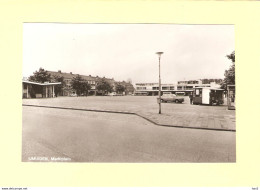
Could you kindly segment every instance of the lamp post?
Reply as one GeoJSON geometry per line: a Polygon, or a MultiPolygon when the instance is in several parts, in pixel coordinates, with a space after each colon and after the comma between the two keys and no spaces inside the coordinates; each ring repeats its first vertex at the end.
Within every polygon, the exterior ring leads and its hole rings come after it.
{"type": "Polygon", "coordinates": [[[161,54],[162,56],[163,52],[156,52],[157,56],[158,54],[159,60],[159,114],[161,114],[161,83],[160,68],[160,64],[161,54]]]}

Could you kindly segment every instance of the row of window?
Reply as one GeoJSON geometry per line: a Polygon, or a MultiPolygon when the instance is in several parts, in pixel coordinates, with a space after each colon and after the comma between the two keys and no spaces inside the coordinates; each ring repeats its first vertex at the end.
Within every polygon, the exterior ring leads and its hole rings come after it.
{"type": "Polygon", "coordinates": [[[138,87],[135,89],[140,90],[146,90],[146,87],[138,87]]]}
{"type": "MultiPolygon", "coordinates": [[[[191,86],[177,86],[177,90],[193,90],[193,87],[191,86]]],[[[171,87],[167,86],[168,87],[162,86],[162,90],[175,90],[175,87],[173,86],[169,86],[171,87]]],[[[147,90],[147,88],[145,87],[136,87],[137,90],[147,90]]],[[[159,90],[159,87],[152,87],[152,90],[159,90]]],[[[211,87],[209,86],[203,86],[206,87],[211,87]]],[[[199,87],[197,86],[196,86],[194,87],[199,87]]]]}
{"type": "MultiPolygon", "coordinates": [[[[162,90],[175,90],[175,87],[173,86],[162,86],[162,90]]],[[[177,90],[191,90],[194,88],[192,87],[188,87],[184,88],[179,86],[178,85],[177,90]]],[[[135,89],[140,90],[145,90],[148,88],[144,87],[138,87],[135,89]]],[[[159,87],[152,87],[152,90],[159,90],[159,87]]]]}
{"type": "Polygon", "coordinates": [[[142,86],[151,86],[158,85],[158,83],[138,83],[135,85],[142,86]]]}
{"type": "MultiPolygon", "coordinates": [[[[174,90],[174,86],[168,86],[166,87],[162,86],[162,90],[174,90]]],[[[157,89],[159,89],[158,86],[157,89]]]]}
{"type": "Polygon", "coordinates": [[[189,81],[178,81],[178,84],[199,84],[199,81],[193,80],[189,81]]]}
{"type": "MultiPolygon", "coordinates": [[[[67,86],[71,83],[72,79],[64,79],[64,81],[67,86]]],[[[93,81],[86,81],[90,84],[95,84],[97,82],[93,81]]]]}
{"type": "MultiPolygon", "coordinates": [[[[175,87],[173,86],[162,86],[162,90],[175,90],[175,87]]],[[[192,85],[191,87],[185,87],[183,88],[182,86],[178,86],[177,89],[178,90],[191,90],[193,89],[192,85]]],[[[145,90],[148,88],[144,87],[138,87],[135,89],[140,90],[145,90]]],[[[152,90],[159,90],[159,87],[152,87],[152,90]]]]}
{"type": "MultiPolygon", "coordinates": [[[[177,90],[191,90],[195,87],[199,87],[197,85],[195,86],[177,86],[177,90]]],[[[162,90],[175,90],[175,86],[162,86],[162,90]]],[[[148,88],[144,87],[139,87],[139,86],[135,88],[138,90],[145,90],[148,88]]],[[[151,88],[153,89],[151,90],[159,90],[159,89],[158,85],[156,88],[156,86],[151,88]]],[[[206,86],[204,85],[203,87],[210,87],[210,85],[206,85],[206,86]]]]}

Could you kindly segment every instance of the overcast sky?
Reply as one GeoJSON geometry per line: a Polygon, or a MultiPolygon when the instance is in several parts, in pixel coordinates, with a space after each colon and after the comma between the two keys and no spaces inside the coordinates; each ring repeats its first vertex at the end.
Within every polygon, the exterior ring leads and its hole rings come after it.
{"type": "Polygon", "coordinates": [[[28,77],[41,67],[46,70],[53,71],[72,72],[76,74],[89,75],[112,78],[118,81],[132,79],[133,83],[144,82],[158,82],[158,57],[155,53],[159,51],[164,52],[161,59],[161,73],[162,83],[174,83],[180,80],[192,80],[206,78],[223,78],[224,70],[229,68],[232,62],[225,57],[235,50],[235,46],[234,25],[185,25],[163,24],[68,24],[46,23],[25,23],[23,26],[23,76],[28,77]]]}

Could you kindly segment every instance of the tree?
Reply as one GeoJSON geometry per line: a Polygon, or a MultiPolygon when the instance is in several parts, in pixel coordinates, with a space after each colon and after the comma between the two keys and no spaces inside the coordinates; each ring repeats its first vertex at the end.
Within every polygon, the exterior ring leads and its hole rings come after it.
{"type": "Polygon", "coordinates": [[[87,96],[90,89],[91,89],[91,85],[85,80],[83,80],[82,83],[82,93],[87,96]]]}
{"type": "Polygon", "coordinates": [[[133,79],[129,78],[127,80],[128,83],[132,84],[132,80],[133,79]]]}
{"type": "Polygon", "coordinates": [[[226,57],[232,61],[232,64],[228,70],[225,70],[224,77],[224,79],[221,85],[221,88],[226,89],[226,86],[229,85],[235,85],[235,51],[232,52],[232,53],[226,56],[226,57]]]}
{"type": "Polygon", "coordinates": [[[61,84],[55,86],[55,95],[57,98],[57,95],[62,91],[64,84],[65,86],[64,77],[63,76],[55,75],[53,77],[53,82],[61,82],[61,84]]]}
{"type": "Polygon", "coordinates": [[[88,94],[88,92],[91,88],[90,84],[80,76],[79,75],[75,77],[72,80],[71,84],[73,89],[76,90],[76,94],[79,96],[83,94],[86,95],[88,94]]]}
{"type": "Polygon", "coordinates": [[[121,85],[122,84],[117,84],[116,87],[116,92],[119,93],[123,93],[125,90],[125,86],[121,85]]]}
{"type": "Polygon", "coordinates": [[[209,79],[202,79],[202,84],[209,84],[209,79]]]}
{"type": "Polygon", "coordinates": [[[231,60],[233,64],[234,62],[235,64],[235,52],[234,50],[231,54],[227,55],[227,58],[231,60]]]}
{"type": "Polygon", "coordinates": [[[43,68],[39,68],[39,71],[35,71],[33,74],[33,75],[30,76],[28,80],[30,81],[42,83],[47,82],[51,82],[51,75],[47,72],[49,71],[44,70],[43,68]]]}
{"type": "Polygon", "coordinates": [[[98,90],[102,92],[102,96],[103,95],[108,92],[112,92],[113,88],[106,80],[102,78],[98,83],[96,87],[97,89],[98,90]]]}

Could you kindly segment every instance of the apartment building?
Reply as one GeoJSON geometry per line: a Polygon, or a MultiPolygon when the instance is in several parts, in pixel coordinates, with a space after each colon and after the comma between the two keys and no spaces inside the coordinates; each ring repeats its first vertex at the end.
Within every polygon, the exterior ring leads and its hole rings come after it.
{"type": "Polygon", "coordinates": [[[125,81],[121,82],[116,81],[112,78],[101,77],[97,76],[85,75],[74,74],[71,72],[69,73],[63,72],[62,73],[60,69],[59,71],[47,71],[52,77],[56,76],[63,77],[65,83],[60,94],[58,95],[63,96],[70,96],[76,94],[76,92],[72,87],[71,83],[73,78],[77,76],[79,76],[88,82],[91,86],[91,88],[89,92],[89,95],[97,95],[102,94],[96,88],[98,83],[101,79],[105,79],[113,88],[113,91],[115,91],[115,87],[118,82],[124,86],[125,86],[126,90],[125,94],[129,94],[134,93],[134,88],[132,84],[124,82],[125,81]]]}

